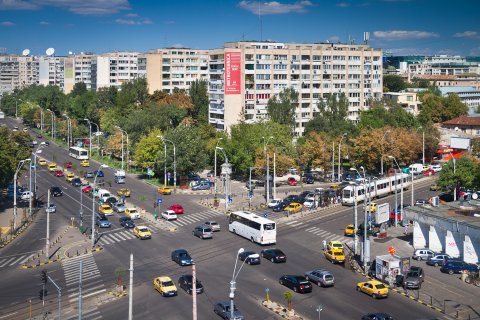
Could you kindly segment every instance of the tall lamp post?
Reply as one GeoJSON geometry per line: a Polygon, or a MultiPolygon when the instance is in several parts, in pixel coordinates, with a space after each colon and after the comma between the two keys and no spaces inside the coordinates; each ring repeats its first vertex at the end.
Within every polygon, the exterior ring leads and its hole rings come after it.
{"type": "Polygon", "coordinates": [[[35,163],[34,170],[34,180],[33,195],[33,199],[37,200],[36,199],[37,181],[37,154],[41,153],[42,151],[41,149],[46,146],[46,143],[42,141],[33,154],[34,156],[34,165],[35,163]]]}
{"type": "Polygon", "coordinates": [[[85,118],[83,120],[87,122],[89,127],[89,155],[91,158],[92,146],[92,128],[91,124],[92,125],[89,119],[85,118]]]}
{"type": "Polygon", "coordinates": [[[54,140],[55,136],[55,115],[53,111],[49,109],[46,109],[47,111],[51,113],[51,139],[54,140]]]}
{"type": "Polygon", "coordinates": [[[170,140],[163,137],[162,138],[162,139],[164,142],[168,142],[172,143],[173,147],[173,156],[174,174],[174,193],[176,193],[176,146],[174,142],[170,140]]]}
{"type": "MultiPolygon", "coordinates": [[[[227,211],[228,207],[229,191],[229,174],[230,173],[226,172],[225,177],[224,192],[225,190],[225,208],[227,211]]],[[[219,147],[216,147],[216,149],[221,150],[224,156],[225,160],[225,164],[228,164],[228,158],[223,148],[219,147]]],[[[228,168],[225,169],[228,170],[228,168]]]]}
{"type": "Polygon", "coordinates": [[[452,153],[453,152],[449,152],[452,158],[453,164],[453,172],[455,180],[454,193],[454,201],[458,200],[457,199],[457,189],[456,172],[456,159],[452,153]]]}
{"type": "Polygon", "coordinates": [[[339,150],[338,155],[339,153],[338,160],[338,181],[341,182],[341,171],[340,173],[341,165],[341,147],[343,139],[347,136],[347,133],[344,133],[341,138],[340,141],[339,146],[339,150]]]}
{"type": "Polygon", "coordinates": [[[26,161],[27,162],[31,161],[31,159],[29,158],[27,159],[21,160],[18,164],[14,176],[14,207],[13,213],[14,217],[13,226],[14,231],[16,229],[16,225],[17,207],[17,177],[18,173],[21,169],[26,161]]]}
{"type": "Polygon", "coordinates": [[[240,248],[237,253],[237,256],[235,260],[235,263],[232,276],[232,280],[230,282],[230,292],[229,296],[230,300],[230,319],[234,319],[234,299],[236,287],[236,279],[238,276],[243,266],[250,256],[246,258],[245,258],[237,273],[236,270],[238,259],[238,255],[239,255],[244,252],[244,248],[240,248]]]}
{"type": "Polygon", "coordinates": [[[384,173],[384,164],[383,160],[384,156],[384,141],[387,134],[388,133],[390,133],[390,130],[386,130],[384,134],[383,135],[381,142],[381,174],[383,177],[384,173]]]}
{"type": "Polygon", "coordinates": [[[96,181],[98,174],[102,167],[103,168],[107,168],[108,166],[104,164],[101,164],[97,170],[96,170],[94,179],[93,184],[92,203],[92,220],[91,233],[91,237],[92,249],[94,248],[95,244],[95,197],[96,181]]]}
{"type": "MultiPolygon", "coordinates": [[[[401,207],[400,211],[402,214],[403,217],[403,185],[404,177],[401,169],[395,157],[391,156],[387,156],[391,159],[393,159],[398,168],[400,174],[401,182],[401,186],[400,209],[401,207]]],[[[399,226],[398,225],[398,213],[399,212],[395,212],[395,227],[399,226]]],[[[398,207],[395,209],[398,211],[398,207]]],[[[396,186],[395,189],[396,191],[396,186]]]]}
{"type": "Polygon", "coordinates": [[[71,119],[67,114],[63,114],[64,117],[67,118],[67,143],[69,148],[71,145],[71,138],[70,140],[71,132],[71,119]]]}
{"type": "Polygon", "coordinates": [[[126,136],[126,140],[127,148],[126,146],[127,151],[126,158],[127,165],[126,167],[128,172],[129,162],[129,140],[127,132],[119,127],[120,126],[115,126],[118,130],[122,132],[122,171],[123,169],[124,154],[123,141],[123,134],[124,132],[126,136]]]}
{"type": "MultiPolygon", "coordinates": [[[[357,254],[358,242],[358,237],[357,233],[358,225],[358,219],[357,200],[357,192],[356,184],[353,185],[354,193],[354,216],[353,220],[354,228],[354,253],[357,254]]],[[[359,176],[358,170],[355,168],[354,167],[350,168],[351,171],[355,171],[359,176]]]]}
{"type": "MultiPolygon", "coordinates": [[[[364,220],[363,225],[364,233],[363,254],[363,262],[364,272],[367,272],[367,261],[370,259],[366,257],[368,252],[369,252],[367,243],[368,243],[367,231],[368,227],[367,225],[368,221],[367,210],[367,189],[370,190],[370,183],[369,181],[367,186],[367,183],[366,176],[364,167],[363,166],[359,168],[361,168],[363,173],[364,197],[364,220]]],[[[359,171],[355,168],[351,168],[359,175],[360,175],[359,171]]],[[[370,193],[369,191],[368,194],[370,193]]],[[[370,196],[369,199],[370,201],[370,196]]]]}
{"type": "Polygon", "coordinates": [[[266,167],[265,173],[266,171],[266,184],[265,182],[266,190],[266,204],[268,204],[270,196],[270,187],[269,183],[270,179],[269,174],[269,158],[267,152],[267,145],[269,140],[273,138],[273,136],[271,136],[266,139],[265,137],[262,137],[264,141],[264,153],[266,164],[265,169],[266,167]]]}
{"type": "Polygon", "coordinates": [[[218,145],[223,138],[219,138],[216,144],[214,154],[214,186],[215,196],[217,193],[217,151],[218,145]]]}

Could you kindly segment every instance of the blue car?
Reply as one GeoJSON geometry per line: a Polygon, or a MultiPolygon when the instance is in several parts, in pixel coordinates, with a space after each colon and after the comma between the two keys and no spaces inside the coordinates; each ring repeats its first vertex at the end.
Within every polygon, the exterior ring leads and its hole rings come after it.
{"type": "Polygon", "coordinates": [[[127,229],[134,228],[135,226],[135,224],[131,218],[127,216],[124,216],[119,219],[120,225],[127,229]]]}
{"type": "Polygon", "coordinates": [[[96,225],[101,228],[110,228],[111,226],[111,224],[108,218],[103,214],[98,214],[96,220],[96,225]]]}
{"type": "Polygon", "coordinates": [[[181,266],[188,266],[193,264],[193,260],[189,254],[185,249],[175,249],[171,254],[171,260],[175,262],[181,266]]]}
{"type": "Polygon", "coordinates": [[[94,176],[100,177],[104,177],[104,172],[101,170],[95,170],[94,172],[94,176]]]}
{"type": "Polygon", "coordinates": [[[451,274],[449,275],[456,273],[460,273],[464,270],[476,272],[477,271],[479,271],[479,267],[477,265],[464,262],[464,261],[460,260],[446,259],[442,267],[440,269],[441,272],[451,274]]]}

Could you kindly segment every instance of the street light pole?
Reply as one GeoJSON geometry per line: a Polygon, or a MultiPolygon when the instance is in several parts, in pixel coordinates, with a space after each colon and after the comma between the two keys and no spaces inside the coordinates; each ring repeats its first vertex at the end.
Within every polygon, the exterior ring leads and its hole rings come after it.
{"type": "Polygon", "coordinates": [[[240,248],[237,253],[237,256],[235,260],[234,271],[233,269],[232,279],[230,282],[230,292],[229,296],[230,300],[230,319],[234,319],[234,299],[236,287],[236,279],[238,276],[243,266],[248,259],[248,257],[246,257],[239,269],[237,273],[236,274],[236,270],[238,259],[238,255],[239,255],[244,252],[244,248],[240,248]]]}
{"type": "Polygon", "coordinates": [[[449,152],[452,158],[453,164],[453,172],[455,180],[454,191],[454,201],[458,200],[457,199],[457,188],[456,171],[456,160],[454,156],[451,151],[449,152]]]}
{"type": "Polygon", "coordinates": [[[29,158],[27,159],[21,160],[18,164],[14,176],[14,204],[13,217],[14,215],[13,227],[14,231],[16,229],[16,225],[17,207],[17,177],[18,173],[26,161],[27,162],[32,160],[29,158]]]}
{"type": "MultiPolygon", "coordinates": [[[[400,174],[401,182],[401,190],[400,211],[402,215],[402,219],[403,217],[403,183],[404,177],[400,167],[395,157],[391,156],[388,157],[391,159],[393,159],[398,168],[400,174]]],[[[399,226],[398,225],[397,217],[398,213],[396,211],[395,216],[395,227],[399,226]]],[[[398,206],[397,209],[398,211],[398,206]]]]}
{"type": "Polygon", "coordinates": [[[94,248],[95,244],[95,197],[96,181],[98,174],[102,167],[103,168],[107,168],[108,166],[104,164],[101,164],[97,170],[96,170],[94,179],[93,183],[92,202],[92,216],[91,237],[92,249],[94,248]]]}
{"type": "Polygon", "coordinates": [[[382,138],[381,145],[382,150],[381,151],[381,174],[383,177],[384,173],[384,167],[383,163],[384,153],[384,142],[386,135],[386,134],[390,132],[390,130],[386,130],[382,138]]]}
{"type": "Polygon", "coordinates": [[[45,109],[50,112],[52,117],[51,118],[51,139],[54,140],[54,135],[55,129],[54,124],[55,126],[55,116],[53,111],[49,109],[45,109]]]}
{"type": "Polygon", "coordinates": [[[71,119],[68,115],[64,114],[63,115],[66,119],[67,117],[67,139],[68,149],[71,145],[70,135],[71,129],[71,119]]]}
{"type": "Polygon", "coordinates": [[[221,140],[223,140],[223,138],[219,138],[216,144],[216,145],[214,153],[214,186],[215,196],[217,193],[217,151],[218,145],[221,140]]]}
{"type": "Polygon", "coordinates": [[[345,138],[347,134],[345,132],[341,137],[339,145],[338,160],[338,182],[341,182],[341,171],[340,173],[341,165],[341,146],[343,139],[344,138],[345,138]]]}
{"type": "MultiPolygon", "coordinates": [[[[33,192],[33,196],[30,202],[30,204],[33,200],[34,198],[36,201],[37,182],[37,154],[42,152],[41,149],[46,146],[45,142],[41,142],[33,154],[34,155],[34,159],[33,163],[35,164],[34,169],[34,181],[33,192]]],[[[31,206],[30,208],[30,216],[31,214],[31,206]]],[[[31,190],[30,190],[31,192],[33,191],[31,190]]]]}
{"type": "Polygon", "coordinates": [[[86,118],[82,119],[87,122],[89,126],[89,155],[91,158],[92,148],[92,128],[90,120],[86,118]]]}
{"type": "Polygon", "coordinates": [[[264,137],[262,137],[264,141],[264,152],[266,164],[266,188],[266,202],[267,206],[270,199],[270,187],[269,180],[270,182],[269,171],[269,158],[267,152],[267,146],[269,139],[274,138],[271,136],[267,139],[264,137]]]}

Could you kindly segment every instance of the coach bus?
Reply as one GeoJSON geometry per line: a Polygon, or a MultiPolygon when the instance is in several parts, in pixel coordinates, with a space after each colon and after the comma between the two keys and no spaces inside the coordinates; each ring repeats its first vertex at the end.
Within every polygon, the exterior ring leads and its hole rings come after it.
{"type": "Polygon", "coordinates": [[[69,155],[74,158],[81,160],[87,160],[89,159],[88,154],[88,150],[78,147],[70,147],[69,150],[69,155]]]}
{"type": "Polygon", "coordinates": [[[276,223],[273,221],[259,216],[251,212],[245,211],[237,211],[231,213],[229,219],[229,231],[233,233],[248,239],[253,242],[263,245],[274,244],[276,243],[276,223]]]}

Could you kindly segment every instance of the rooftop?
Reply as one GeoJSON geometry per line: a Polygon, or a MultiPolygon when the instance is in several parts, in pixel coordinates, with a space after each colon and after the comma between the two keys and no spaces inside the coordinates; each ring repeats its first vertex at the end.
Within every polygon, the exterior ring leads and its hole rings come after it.
{"type": "Polygon", "coordinates": [[[441,204],[437,207],[429,206],[422,206],[424,207],[417,206],[408,208],[409,211],[413,211],[417,213],[421,213],[422,216],[428,216],[439,219],[443,219],[458,224],[462,224],[472,228],[480,229],[480,200],[471,200],[469,201],[460,201],[441,204]]]}
{"type": "Polygon", "coordinates": [[[459,126],[457,125],[466,126],[480,126],[480,116],[461,116],[444,122],[443,121],[442,125],[451,126],[459,126]]]}

